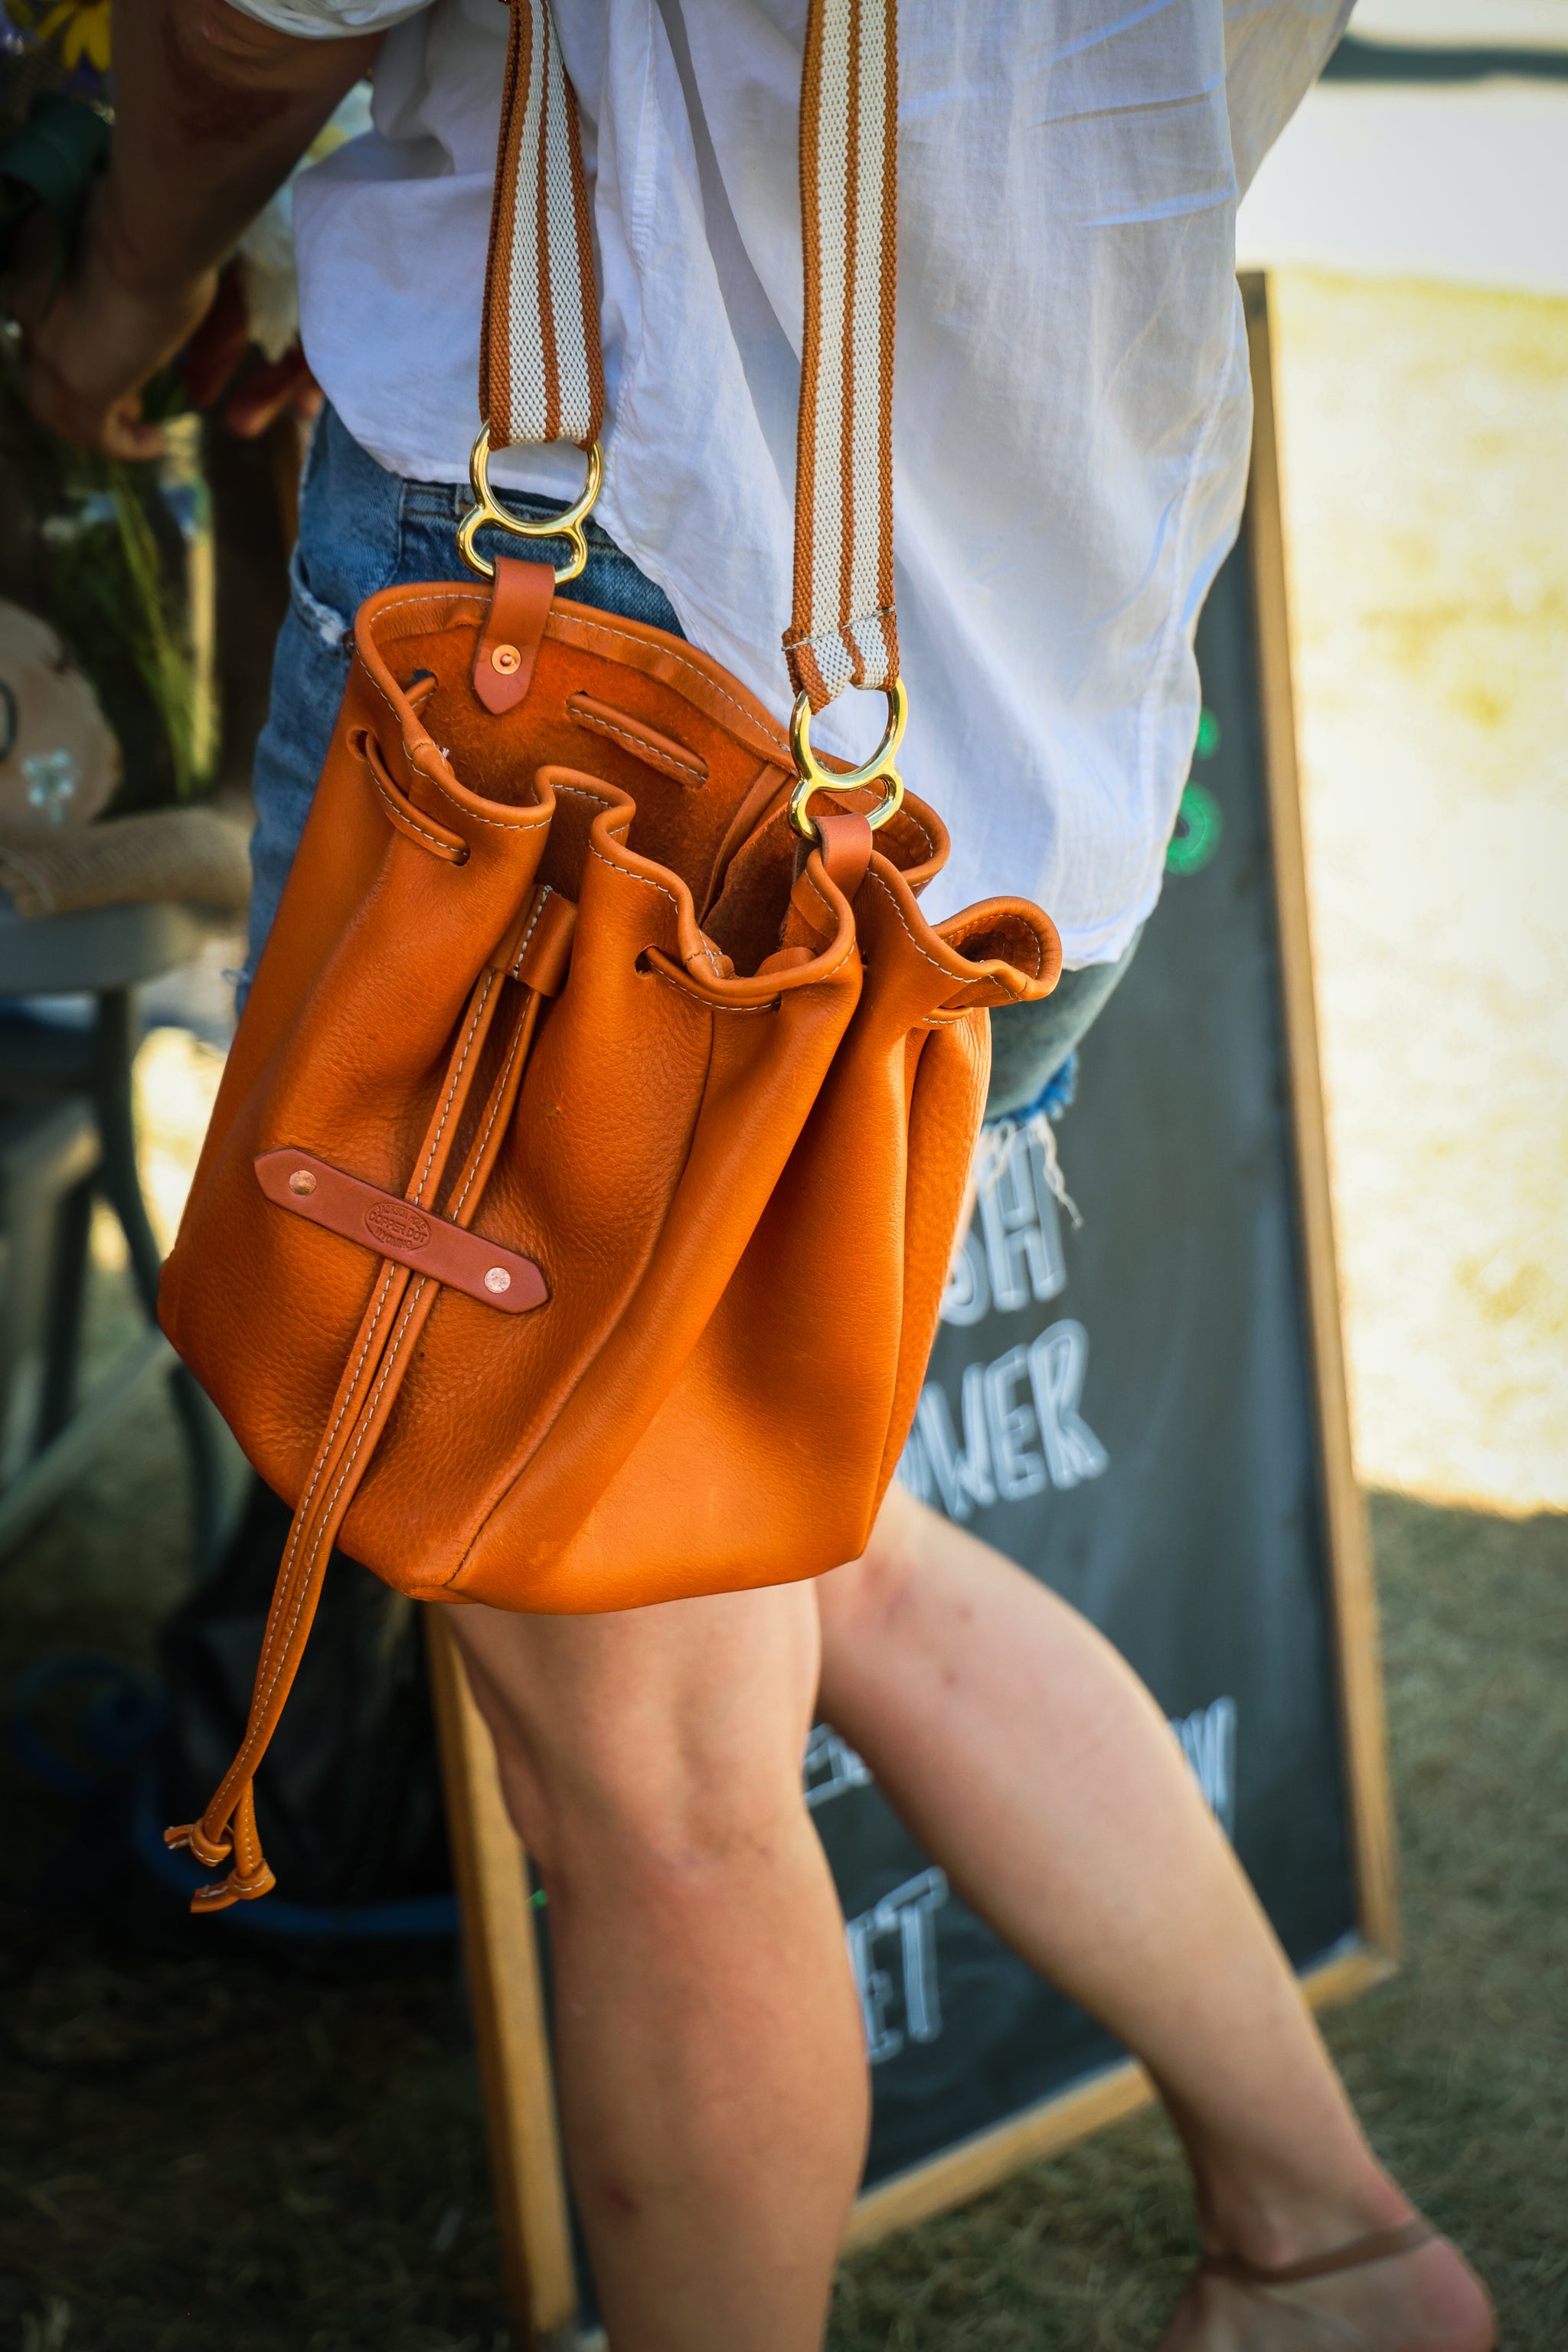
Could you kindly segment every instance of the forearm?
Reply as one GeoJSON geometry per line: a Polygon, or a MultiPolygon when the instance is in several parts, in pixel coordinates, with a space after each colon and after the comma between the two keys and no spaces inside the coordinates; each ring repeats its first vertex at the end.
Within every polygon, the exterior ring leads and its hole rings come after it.
{"type": "Polygon", "coordinates": [[[375,55],[379,35],[325,40],[299,39],[258,23],[221,0],[113,0],[115,124],[109,174],[98,221],[106,261],[122,284],[146,295],[161,295],[194,283],[222,261],[375,55]]]}

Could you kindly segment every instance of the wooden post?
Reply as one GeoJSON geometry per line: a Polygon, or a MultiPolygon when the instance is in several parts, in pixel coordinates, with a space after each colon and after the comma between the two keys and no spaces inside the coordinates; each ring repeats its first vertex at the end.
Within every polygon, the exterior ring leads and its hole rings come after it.
{"type": "Polygon", "coordinates": [[[1399,1940],[1396,1859],[1374,1582],[1365,1507],[1352,1457],[1319,1053],[1292,691],[1280,481],[1267,278],[1249,272],[1241,278],[1254,399],[1254,428],[1247,530],[1262,713],[1264,751],[1300,1235],[1341,1707],[1361,1927],[1374,1954],[1392,1965],[1399,1940]]]}
{"type": "Polygon", "coordinates": [[[508,2296],[520,2345],[529,2352],[579,2352],[578,2304],[537,1942],[531,1911],[525,1854],[504,1806],[492,1740],[471,1695],[458,1646],[440,1608],[431,1608],[426,1620],[437,1731],[508,2296]]]}

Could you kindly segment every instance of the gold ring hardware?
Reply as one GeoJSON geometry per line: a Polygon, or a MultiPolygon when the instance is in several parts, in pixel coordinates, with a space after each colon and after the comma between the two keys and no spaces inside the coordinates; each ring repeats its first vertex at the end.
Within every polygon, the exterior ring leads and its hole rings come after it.
{"type": "Polygon", "coordinates": [[[479,529],[489,523],[512,535],[530,540],[566,539],[573,551],[567,563],[555,571],[556,585],[564,585],[584,572],[589,553],[582,525],[594,506],[602,487],[604,466],[601,446],[595,441],[588,454],[586,483],[577,501],[558,517],[542,520],[526,520],[508,513],[497,502],[489,485],[489,433],[488,425],[482,425],[470,454],[470,482],[476,502],[459,522],[457,536],[459,551],[468,566],[485,580],[494,579],[494,564],[475,551],[474,539],[479,529]]]}
{"type": "Polygon", "coordinates": [[[830,771],[817,761],[809,740],[810,698],[803,692],[795,699],[790,721],[790,740],[799,780],[788,803],[791,824],[802,838],[815,845],[821,839],[818,828],[809,811],[809,802],[818,791],[844,792],[879,783],[886,787],[882,803],[868,815],[872,831],[881,828],[897,812],[905,794],[902,779],[893,763],[908,723],[908,698],[901,677],[884,689],[889,716],[882,741],[874,756],[862,766],[845,772],[830,771]]]}

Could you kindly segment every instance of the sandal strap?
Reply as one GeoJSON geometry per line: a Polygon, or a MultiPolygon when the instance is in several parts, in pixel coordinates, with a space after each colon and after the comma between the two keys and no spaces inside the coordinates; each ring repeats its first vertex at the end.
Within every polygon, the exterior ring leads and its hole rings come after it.
{"type": "Polygon", "coordinates": [[[1436,2237],[1436,2231],[1418,2216],[1397,2227],[1373,2233],[1325,2253],[1279,2266],[1258,2266],[1237,2255],[1205,2253],[1198,2265],[1202,2274],[1229,2279],[1247,2285],[1271,2287],[1303,2283],[1414,2252],[1436,2237]]]}

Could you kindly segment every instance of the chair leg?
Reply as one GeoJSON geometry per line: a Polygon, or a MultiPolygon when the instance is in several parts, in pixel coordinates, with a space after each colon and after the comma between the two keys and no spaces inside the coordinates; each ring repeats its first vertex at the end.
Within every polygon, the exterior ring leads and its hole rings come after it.
{"type": "Polygon", "coordinates": [[[90,1173],[62,1197],[57,1213],[47,1312],[45,1364],[35,1445],[38,1453],[64,1428],[75,1409],[96,1173],[90,1173]]]}
{"type": "MultiPolygon", "coordinates": [[[[121,988],[100,994],[94,1073],[94,1092],[102,1150],[101,1185],[124,1232],[133,1279],[149,1319],[155,1322],[162,1257],[146,1210],[137,1170],[132,1073],[137,1037],[132,991],[121,988]]],[[[221,1417],[188,1370],[177,1365],[170,1375],[170,1397],[181,1423],[191,1465],[197,1567],[202,1572],[215,1560],[232,1528],[237,1498],[247,1486],[248,1473],[221,1417]]]]}
{"type": "Polygon", "coordinates": [[[102,1150],[101,1186],[124,1232],[133,1280],[148,1318],[155,1320],[161,1255],[142,1193],[137,1165],[132,1097],[132,1065],[137,1040],[132,991],[125,987],[100,994],[92,1087],[102,1150]]]}

